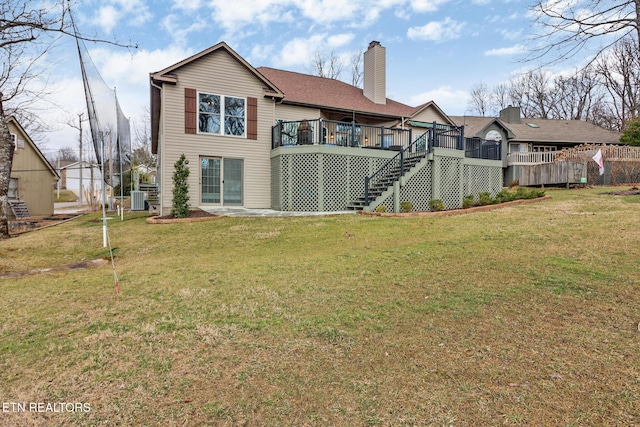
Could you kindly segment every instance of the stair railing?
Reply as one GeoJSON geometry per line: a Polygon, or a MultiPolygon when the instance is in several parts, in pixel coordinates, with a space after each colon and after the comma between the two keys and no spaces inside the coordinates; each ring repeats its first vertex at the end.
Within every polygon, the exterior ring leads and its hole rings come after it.
{"type": "Polygon", "coordinates": [[[405,159],[409,153],[416,153],[416,155],[426,155],[429,151],[432,145],[429,143],[431,134],[429,130],[418,137],[414,141],[384,164],[370,176],[365,176],[365,206],[368,206],[370,201],[370,188],[374,185],[378,183],[387,176],[390,172],[396,168],[400,170],[399,177],[404,176],[405,170],[405,159]]]}

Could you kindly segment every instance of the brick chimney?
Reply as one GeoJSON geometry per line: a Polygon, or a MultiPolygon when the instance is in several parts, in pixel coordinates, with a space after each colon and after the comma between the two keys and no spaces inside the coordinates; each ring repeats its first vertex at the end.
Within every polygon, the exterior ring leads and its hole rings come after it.
{"type": "Polygon", "coordinates": [[[377,104],[386,104],[386,49],[377,41],[371,41],[367,50],[364,54],[364,87],[363,92],[366,97],[377,104]]]}

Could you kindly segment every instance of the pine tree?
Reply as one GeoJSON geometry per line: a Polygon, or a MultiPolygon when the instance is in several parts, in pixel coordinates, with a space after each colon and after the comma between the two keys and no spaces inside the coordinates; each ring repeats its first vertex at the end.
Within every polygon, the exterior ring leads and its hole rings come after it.
{"type": "Polygon", "coordinates": [[[640,146],[640,118],[636,118],[636,119],[628,123],[626,130],[623,133],[620,139],[622,143],[634,146],[640,146]]]}

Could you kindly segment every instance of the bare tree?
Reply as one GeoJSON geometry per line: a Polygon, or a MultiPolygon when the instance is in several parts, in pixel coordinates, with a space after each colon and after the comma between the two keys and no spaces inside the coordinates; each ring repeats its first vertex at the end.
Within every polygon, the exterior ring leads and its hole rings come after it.
{"type": "MultiPolygon", "coordinates": [[[[54,0],[46,2],[36,2],[25,0],[5,0],[0,2],[0,54],[4,60],[0,81],[6,85],[0,87],[0,91],[5,91],[7,95],[0,98],[0,107],[5,99],[13,99],[21,93],[29,99],[29,94],[25,92],[27,84],[34,75],[34,65],[47,49],[52,37],[58,35],[66,35],[80,38],[85,40],[102,42],[124,47],[135,47],[130,45],[123,45],[115,41],[104,40],[77,35],[70,21],[70,15],[66,0],[54,0]]],[[[0,108],[0,209],[0,238],[8,237],[8,205],[7,198],[13,155],[13,144],[6,125],[5,109],[0,108]]]]}
{"type": "Polygon", "coordinates": [[[351,71],[352,79],[351,84],[354,86],[360,87],[363,82],[363,58],[364,50],[361,48],[358,52],[353,54],[351,58],[351,71]]]}
{"type": "Polygon", "coordinates": [[[497,114],[497,113],[511,104],[509,97],[509,86],[504,83],[500,83],[495,85],[491,94],[491,102],[494,109],[493,113],[497,114]]]}
{"type": "Polygon", "coordinates": [[[511,79],[509,96],[513,104],[520,106],[523,117],[549,118],[552,101],[551,95],[552,91],[551,80],[549,74],[539,70],[533,70],[511,79]]]}
{"type": "Polygon", "coordinates": [[[537,0],[530,9],[534,17],[534,22],[540,30],[536,38],[541,41],[538,47],[534,48],[529,57],[530,61],[548,57],[550,63],[556,63],[572,57],[581,51],[591,43],[605,43],[604,47],[599,46],[595,58],[599,56],[609,47],[624,39],[630,38],[640,41],[640,0],[588,0],[580,2],[560,0],[537,0]]]}
{"type": "Polygon", "coordinates": [[[58,151],[57,155],[56,160],[68,162],[77,162],[78,160],[78,156],[76,152],[73,148],[69,146],[64,146],[66,147],[61,147],[58,151]]]}
{"type": "Polygon", "coordinates": [[[9,206],[8,199],[8,193],[11,169],[14,152],[14,145],[7,125],[5,119],[1,94],[0,97],[0,239],[9,238],[8,219],[9,206]]]}
{"type": "Polygon", "coordinates": [[[555,78],[553,84],[553,89],[550,96],[552,101],[550,108],[550,114],[552,118],[568,120],[585,120],[590,121],[592,117],[592,111],[595,105],[604,102],[604,94],[602,90],[601,82],[598,76],[592,67],[587,67],[570,76],[560,76],[555,78]]]}
{"type": "Polygon", "coordinates": [[[135,138],[133,142],[132,159],[132,163],[136,165],[142,165],[150,169],[156,167],[156,156],[151,153],[151,141],[149,123],[150,125],[150,115],[148,107],[145,107],[145,111],[141,123],[134,123],[134,130],[135,138]]]}
{"type": "Polygon", "coordinates": [[[616,130],[622,130],[626,122],[640,117],[640,61],[638,45],[635,41],[628,39],[619,42],[603,56],[598,60],[597,71],[604,81],[604,85],[610,96],[611,110],[617,123],[616,130]]]}
{"type": "Polygon", "coordinates": [[[480,115],[483,117],[487,115],[491,107],[491,93],[487,85],[483,83],[478,83],[471,88],[469,96],[468,107],[471,111],[480,115]]]}
{"type": "Polygon", "coordinates": [[[332,79],[338,79],[343,69],[343,65],[339,58],[336,56],[335,51],[331,50],[328,58],[323,52],[316,52],[312,61],[309,71],[312,74],[321,77],[332,79]]]}

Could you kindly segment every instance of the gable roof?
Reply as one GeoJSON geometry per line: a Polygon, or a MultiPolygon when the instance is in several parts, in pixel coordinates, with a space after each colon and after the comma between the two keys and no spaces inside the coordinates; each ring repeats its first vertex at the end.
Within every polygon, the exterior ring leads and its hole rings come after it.
{"type": "Polygon", "coordinates": [[[260,80],[265,84],[265,90],[269,96],[284,97],[283,93],[271,82],[261,74],[250,64],[232,49],[224,42],[221,42],[213,46],[189,57],[162,70],[150,74],[152,81],[175,84],[179,78],[173,73],[178,69],[195,61],[214,52],[221,50],[225,51],[260,80]]]}
{"type": "Polygon", "coordinates": [[[5,118],[6,124],[12,123],[16,126],[26,141],[34,150],[38,156],[44,163],[55,178],[59,179],[60,177],[56,170],[53,167],[30,137],[25,130],[14,116],[10,116],[5,118]]]}
{"type": "Polygon", "coordinates": [[[309,75],[296,72],[282,70],[266,67],[258,67],[257,70],[278,87],[285,94],[284,103],[325,108],[350,112],[367,113],[395,118],[399,118],[412,116],[418,109],[387,98],[385,104],[377,104],[365,97],[362,89],[338,80],[309,75]]]}
{"type": "Polygon", "coordinates": [[[224,42],[221,42],[213,46],[159,71],[150,73],[150,104],[152,153],[156,154],[158,145],[160,113],[161,108],[160,89],[159,84],[176,84],[178,80],[178,76],[174,73],[181,68],[193,62],[214,52],[222,50],[226,52],[264,84],[265,96],[277,98],[283,98],[284,94],[277,87],[239,55],[224,42]]]}
{"type": "Polygon", "coordinates": [[[477,136],[482,138],[493,124],[497,125],[507,133],[509,139],[516,137],[509,128],[505,126],[506,123],[499,120],[499,119],[491,117],[467,116],[451,116],[451,119],[459,126],[464,126],[464,133],[466,137],[473,137],[477,136]]]}
{"type": "Polygon", "coordinates": [[[620,144],[619,140],[621,133],[607,130],[588,122],[580,120],[563,120],[522,118],[520,123],[510,123],[497,118],[486,117],[452,116],[453,120],[460,125],[465,124],[465,136],[480,136],[493,123],[507,130],[510,142],[534,142],[560,144],[577,144],[582,143],[605,144],[620,144]]]}

